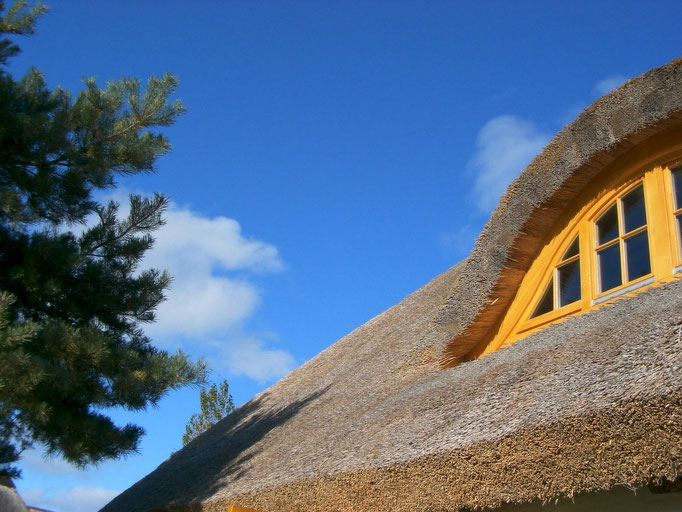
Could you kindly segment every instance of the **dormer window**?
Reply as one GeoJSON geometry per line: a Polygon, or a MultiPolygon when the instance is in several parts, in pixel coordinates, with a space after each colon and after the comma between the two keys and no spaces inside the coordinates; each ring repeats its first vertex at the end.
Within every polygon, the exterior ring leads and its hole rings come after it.
{"type": "MultiPolygon", "coordinates": [[[[642,181],[634,187],[627,189],[599,216],[594,225],[596,252],[596,292],[601,294],[617,288],[624,284],[650,283],[644,278],[652,274],[645,200],[644,185],[642,181]]],[[[594,305],[609,299],[615,294],[599,295],[593,302],[594,305]]],[[[631,291],[634,286],[628,286],[624,291],[631,291]]]]}
{"type": "Polygon", "coordinates": [[[655,284],[682,276],[682,164],[652,167],[645,171],[631,164],[630,170],[614,167],[601,178],[585,187],[583,203],[578,200],[567,207],[563,220],[559,221],[522,281],[517,293],[500,322],[469,356],[476,357],[494,351],[568,316],[588,311],[620,297],[655,284]]]}

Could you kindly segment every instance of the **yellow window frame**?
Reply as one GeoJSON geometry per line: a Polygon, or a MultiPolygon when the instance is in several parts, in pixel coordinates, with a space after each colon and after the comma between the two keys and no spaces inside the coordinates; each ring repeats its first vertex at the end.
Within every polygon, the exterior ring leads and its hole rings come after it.
{"type": "Polygon", "coordinates": [[[261,511],[254,509],[244,507],[237,505],[229,505],[227,509],[227,512],[261,512],[261,511]]]}
{"type": "MultiPolygon", "coordinates": [[[[616,296],[628,288],[638,288],[640,284],[651,279],[654,275],[653,264],[653,255],[650,225],[650,218],[653,212],[649,211],[656,207],[648,205],[656,200],[656,194],[648,194],[648,188],[653,186],[650,172],[649,173],[644,176],[650,176],[646,179],[640,179],[619,189],[613,197],[595,213],[591,217],[589,221],[590,229],[590,236],[592,240],[590,259],[590,265],[592,292],[592,298],[591,305],[596,305],[606,297],[616,296]],[[625,245],[625,241],[645,231],[648,235],[648,245],[651,267],[651,272],[638,278],[626,281],[627,266],[625,245]],[[624,221],[621,199],[641,185],[644,187],[644,195],[646,214],[646,224],[626,233],[622,232],[624,221]],[[621,277],[621,285],[601,291],[599,285],[601,278],[598,262],[598,251],[615,245],[619,245],[621,277]],[[597,238],[597,222],[605,212],[615,205],[617,209],[618,221],[618,236],[614,239],[599,245],[597,238]]],[[[657,180],[662,168],[655,168],[657,180]]]]}
{"type": "Polygon", "coordinates": [[[590,311],[619,298],[667,281],[682,277],[682,270],[675,272],[682,264],[682,233],[678,233],[675,216],[682,213],[682,206],[675,208],[672,169],[682,164],[682,128],[654,140],[642,144],[610,165],[584,189],[580,196],[571,204],[557,221],[554,228],[549,234],[543,247],[528,271],[504,315],[471,353],[467,359],[481,357],[506,346],[568,316],[590,311]],[[617,241],[620,245],[621,271],[624,277],[625,268],[623,240],[647,229],[651,273],[601,292],[598,285],[597,247],[604,247],[613,241],[598,246],[595,233],[595,223],[605,211],[640,184],[644,187],[646,225],[623,234],[620,227],[623,219],[619,217],[619,232],[617,241]],[[556,269],[567,261],[559,261],[577,235],[579,240],[580,254],[581,300],[531,318],[552,276],[556,280],[556,269]]]}

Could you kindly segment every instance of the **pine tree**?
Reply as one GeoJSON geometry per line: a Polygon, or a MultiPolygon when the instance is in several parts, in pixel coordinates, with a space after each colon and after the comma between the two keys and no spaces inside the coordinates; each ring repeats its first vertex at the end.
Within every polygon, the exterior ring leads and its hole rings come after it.
{"type": "Polygon", "coordinates": [[[187,444],[202,433],[217,423],[234,410],[234,404],[232,396],[229,393],[228,383],[224,380],[218,389],[215,383],[211,385],[209,389],[201,389],[200,394],[200,404],[201,412],[192,415],[186,427],[186,431],[182,438],[183,446],[187,444]]]}
{"type": "Polygon", "coordinates": [[[135,452],[144,429],[132,424],[116,426],[105,411],[114,406],[138,411],[156,403],[171,389],[205,382],[206,368],[203,361],[191,362],[183,352],[172,354],[156,349],[140,328],[142,323],[154,321],[154,312],[171,280],[163,270],[139,270],[141,259],[154,242],[151,233],[163,224],[162,215],[169,201],[161,194],[148,198],[130,196],[130,214],[120,219],[116,202],[98,203],[93,193],[115,187],[117,177],[155,171],[155,162],[171,148],[166,138],[152,128],[171,125],[184,110],[179,101],[168,101],[177,86],[174,76],[151,77],[143,91],[138,80],[125,78],[100,89],[93,78],[86,80],[84,90],[74,97],[61,87],[50,91],[39,71],[33,70],[17,81],[6,71],[7,60],[20,50],[5,34],[31,34],[45,7],[40,3],[29,9],[25,2],[16,2],[5,12],[0,0],[0,474],[18,475],[15,463],[22,449],[35,443],[79,466],[135,452]]]}

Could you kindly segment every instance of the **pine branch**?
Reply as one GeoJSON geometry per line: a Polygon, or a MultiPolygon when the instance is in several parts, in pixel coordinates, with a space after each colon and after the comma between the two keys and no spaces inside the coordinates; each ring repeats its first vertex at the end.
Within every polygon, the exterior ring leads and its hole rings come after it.
{"type": "Polygon", "coordinates": [[[182,352],[171,354],[153,347],[139,325],[151,321],[171,281],[168,273],[154,269],[136,273],[136,266],[153,243],[152,232],[161,226],[168,199],[158,194],[148,200],[132,195],[130,214],[119,221],[117,203],[100,204],[92,198],[96,190],[114,187],[116,176],[154,171],[157,158],[171,148],[166,136],[148,131],[157,126],[169,126],[185,111],[180,102],[168,100],[178,85],[173,76],[151,77],[143,93],[138,80],[125,78],[100,89],[93,79],[86,79],[84,90],[74,97],[62,88],[50,90],[40,72],[33,69],[17,81],[2,67],[20,48],[1,35],[33,33],[36,19],[46,10],[42,2],[30,7],[24,2],[15,2],[5,14],[0,3],[0,288],[0,340],[0,472],[16,474],[14,464],[23,448],[35,441],[79,466],[136,451],[143,430],[135,425],[116,426],[103,412],[108,406],[139,410],[155,404],[172,389],[206,382],[206,362],[192,361],[182,352]],[[100,221],[79,235],[68,229],[75,223],[83,223],[94,213],[100,221]]]}
{"type": "Polygon", "coordinates": [[[82,258],[93,257],[98,250],[108,246],[113,246],[118,242],[136,233],[154,230],[162,226],[164,222],[161,217],[169,202],[167,198],[160,194],[155,194],[152,200],[147,199],[143,200],[138,195],[130,195],[131,210],[127,221],[116,224],[115,216],[118,206],[115,202],[111,201],[107,209],[98,211],[102,228],[106,232],[106,224],[114,224],[111,229],[115,234],[90,247],[82,249],[82,258]]]}

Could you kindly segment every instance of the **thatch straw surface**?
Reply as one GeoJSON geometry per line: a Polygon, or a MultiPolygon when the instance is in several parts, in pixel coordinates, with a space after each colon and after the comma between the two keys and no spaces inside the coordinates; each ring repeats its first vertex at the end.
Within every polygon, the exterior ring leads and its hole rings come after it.
{"type": "Polygon", "coordinates": [[[520,240],[533,244],[526,223],[540,212],[551,220],[559,213],[555,197],[572,194],[620,151],[676,120],[682,109],[682,69],[678,61],[636,78],[595,104],[558,135],[513,185],[491,218],[471,257],[347,336],[261,394],[181,450],[103,509],[108,512],[165,509],[218,511],[233,503],[266,511],[445,511],[554,498],[621,485],[637,486],[660,478],[675,479],[682,471],[682,280],[664,284],[554,325],[485,358],[443,370],[440,363],[446,346],[452,359],[462,357],[452,338],[486,327],[481,312],[493,297],[505,301],[498,282],[511,283],[524,264],[509,274],[509,258],[516,258],[520,240]]]}
{"type": "Polygon", "coordinates": [[[5,512],[29,512],[29,510],[24,503],[18,494],[12,481],[9,477],[0,476],[0,511],[5,512]]]}
{"type": "Polygon", "coordinates": [[[682,471],[682,282],[673,282],[550,327],[488,357],[442,371],[428,364],[416,368],[409,341],[420,333],[405,334],[402,328],[428,324],[427,299],[435,299],[457,275],[457,268],[339,342],[343,348],[332,347],[259,396],[165,462],[158,469],[113,501],[105,510],[136,511],[167,507],[216,511],[232,502],[270,512],[289,510],[326,511],[354,509],[376,511],[446,510],[552,498],[621,484],[635,486],[657,478],[675,479],[682,471]]]}

